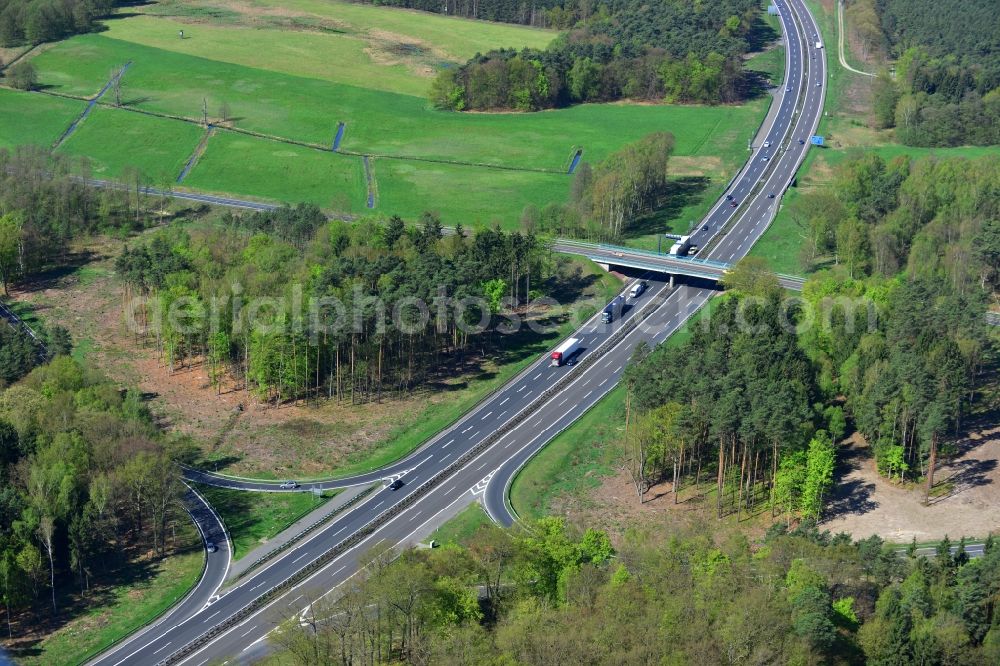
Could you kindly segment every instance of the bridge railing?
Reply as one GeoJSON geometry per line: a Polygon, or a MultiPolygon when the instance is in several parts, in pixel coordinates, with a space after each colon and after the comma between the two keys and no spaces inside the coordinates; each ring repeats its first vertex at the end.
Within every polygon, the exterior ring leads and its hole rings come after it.
{"type": "MultiPolygon", "coordinates": [[[[733,264],[726,262],[695,257],[677,256],[636,248],[563,239],[553,240],[553,245],[558,245],[577,248],[583,251],[591,250],[611,253],[617,257],[624,258],[625,254],[637,255],[669,261],[689,264],[693,266],[702,266],[724,271],[731,269],[733,264]]],[[[804,281],[804,277],[781,273],[775,275],[780,279],[795,281],[799,282],[804,281]]],[[[656,266],[648,264],[636,267],[662,269],[662,266],[656,266]]]]}

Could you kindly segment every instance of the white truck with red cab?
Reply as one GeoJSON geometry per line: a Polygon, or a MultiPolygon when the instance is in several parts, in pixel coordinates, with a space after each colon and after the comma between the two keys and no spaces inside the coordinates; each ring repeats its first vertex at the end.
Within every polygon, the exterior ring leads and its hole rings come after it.
{"type": "Polygon", "coordinates": [[[576,338],[568,338],[555,349],[551,355],[551,366],[560,366],[565,364],[580,348],[580,340],[576,338]]]}

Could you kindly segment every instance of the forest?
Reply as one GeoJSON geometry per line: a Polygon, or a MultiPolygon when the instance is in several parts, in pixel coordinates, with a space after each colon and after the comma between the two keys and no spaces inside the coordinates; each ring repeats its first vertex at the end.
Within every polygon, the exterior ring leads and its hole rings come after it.
{"type": "Polygon", "coordinates": [[[352,580],[338,600],[312,603],[311,614],[290,620],[277,635],[283,661],[303,666],[380,664],[388,662],[462,664],[737,664],[790,663],[966,665],[996,663],[1000,657],[1000,617],[994,601],[1000,592],[1000,548],[989,538],[985,557],[970,560],[962,545],[944,541],[933,560],[899,553],[876,537],[853,543],[847,534],[830,535],[806,524],[789,533],[780,524],[760,543],[736,536],[716,542],[703,533],[679,535],[640,529],[629,532],[616,550],[604,533],[591,529],[577,533],[558,518],[546,518],[527,526],[506,531],[490,526],[481,528],[466,545],[406,551],[393,561],[391,552],[378,547],[366,555],[365,577],[352,580]]]}
{"type": "Polygon", "coordinates": [[[313,396],[363,402],[410,390],[433,377],[447,376],[467,360],[508,350],[516,335],[518,310],[552,286],[556,263],[534,234],[485,229],[469,235],[460,227],[446,237],[436,216],[426,213],[418,227],[408,227],[396,216],[383,223],[328,221],[316,207],[301,205],[293,209],[222,216],[221,228],[196,233],[179,230],[158,231],[151,240],[127,247],[115,262],[126,303],[135,298],[144,300],[136,315],[144,330],[139,336],[156,345],[168,367],[205,362],[218,390],[231,377],[258,400],[279,402],[313,396]],[[158,317],[156,313],[172,313],[178,317],[158,317]]]}
{"type": "Polygon", "coordinates": [[[51,331],[40,327],[34,332],[40,337],[41,345],[23,331],[10,326],[5,320],[0,322],[0,389],[14,383],[26,375],[33,369],[56,356],[70,353],[72,346],[69,332],[65,328],[58,325],[51,326],[51,331]]]}
{"type": "Polygon", "coordinates": [[[68,356],[59,355],[0,393],[0,587],[9,635],[23,634],[43,621],[60,616],[60,599],[73,592],[86,598],[92,588],[113,579],[123,566],[140,558],[162,557],[174,548],[173,529],[174,522],[189,520],[178,502],[183,488],[174,458],[178,450],[165,444],[136,390],[124,390],[68,356]]]}
{"type": "Polygon", "coordinates": [[[594,10],[594,1],[585,0],[581,3],[576,0],[534,0],[530,4],[519,0],[446,0],[442,2],[435,0],[350,0],[362,4],[370,4],[378,6],[391,6],[475,19],[553,28],[568,27],[580,14],[587,15],[594,10]]]}
{"type": "Polygon", "coordinates": [[[146,216],[147,197],[139,191],[146,183],[136,170],[128,168],[115,187],[99,188],[89,187],[82,181],[92,177],[86,158],[74,159],[34,146],[20,146],[14,152],[0,148],[0,281],[6,291],[10,284],[69,261],[71,242],[101,232],[120,234],[138,230],[151,221],[146,216]]]}
{"type": "Polygon", "coordinates": [[[14,46],[27,43],[32,45],[58,40],[74,34],[88,32],[94,29],[95,21],[110,14],[116,4],[115,0],[0,0],[0,46],[14,46]]]}
{"type": "Polygon", "coordinates": [[[790,213],[804,241],[799,263],[807,272],[832,264],[844,268],[849,278],[890,277],[902,270],[907,276],[935,278],[950,283],[959,293],[966,294],[1000,289],[1000,247],[998,243],[1000,211],[1000,160],[995,157],[942,159],[931,156],[915,159],[903,156],[888,161],[874,153],[854,156],[836,169],[831,186],[805,193],[789,204],[790,213]]]}
{"type": "Polygon", "coordinates": [[[626,415],[626,459],[640,499],[652,484],[670,480],[676,492],[686,485],[698,486],[714,473],[718,515],[753,513],[756,505],[787,518],[820,518],[823,497],[832,482],[835,445],[852,427],[871,445],[879,472],[897,482],[923,480],[927,495],[932,491],[935,467],[966,420],[989,367],[995,365],[995,349],[983,316],[988,300],[1000,284],[1000,230],[995,192],[1000,188],[1000,160],[895,159],[889,164],[873,153],[842,164],[831,187],[803,194],[789,206],[804,238],[803,263],[810,268],[826,266],[807,280],[801,298],[787,302],[761,259],[745,259],[725,280],[730,295],[720,300],[681,348],[638,352],[625,376],[631,405],[626,415]]]}
{"type": "Polygon", "coordinates": [[[741,57],[750,49],[750,33],[759,20],[760,5],[753,0],[724,0],[707,4],[682,0],[649,4],[638,0],[619,0],[604,2],[599,0],[550,10],[561,12],[558,24],[572,29],[561,34],[544,51],[504,49],[478,55],[460,68],[442,70],[432,86],[431,99],[437,108],[455,110],[509,110],[532,111],[586,102],[605,102],[624,98],[717,104],[744,99],[752,87],[744,74],[741,57]]]}
{"type": "Polygon", "coordinates": [[[861,0],[851,4],[865,7],[855,10],[857,18],[863,19],[862,40],[865,50],[881,49],[896,60],[895,77],[882,71],[874,90],[874,119],[879,128],[895,127],[898,139],[904,144],[918,146],[990,145],[1000,143],[1000,36],[997,29],[996,3],[989,0],[861,0]],[[881,36],[872,29],[873,22],[866,19],[874,13],[880,18],[881,36]]]}

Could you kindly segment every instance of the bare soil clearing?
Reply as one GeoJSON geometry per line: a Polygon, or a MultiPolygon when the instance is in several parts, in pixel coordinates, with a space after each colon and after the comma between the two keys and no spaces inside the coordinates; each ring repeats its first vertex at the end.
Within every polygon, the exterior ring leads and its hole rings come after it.
{"type": "Polygon", "coordinates": [[[585,528],[593,527],[607,531],[618,544],[626,531],[632,528],[666,533],[689,534],[696,532],[710,532],[717,535],[743,534],[755,541],[762,539],[770,523],[770,513],[759,501],[754,516],[737,523],[734,514],[718,520],[712,484],[703,482],[699,489],[682,485],[678,498],[678,504],[674,504],[671,482],[654,485],[647,493],[645,503],[640,504],[635,488],[627,471],[621,468],[615,474],[605,477],[597,488],[589,490],[586,496],[564,495],[552,501],[552,515],[563,515],[572,524],[585,528]]]}
{"type": "Polygon", "coordinates": [[[930,541],[947,536],[954,539],[963,536],[985,536],[988,532],[1000,529],[1000,425],[982,423],[957,443],[958,453],[953,459],[939,466],[935,476],[935,489],[928,506],[923,506],[924,486],[909,484],[901,486],[879,476],[867,445],[855,439],[841,448],[836,490],[828,506],[829,517],[820,526],[833,532],[849,532],[856,538],[864,538],[876,534],[893,542],[930,541]]]}
{"type": "MultiPolygon", "coordinates": [[[[75,352],[120,385],[139,387],[159,425],[170,435],[191,437],[210,466],[218,461],[217,469],[230,474],[272,478],[306,478],[329,475],[346,464],[362,461],[378,448],[423,422],[434,409],[446,408],[469,391],[481,391],[482,381],[494,379],[500,369],[492,359],[482,359],[471,354],[440,369],[440,375],[404,395],[386,395],[382,401],[351,405],[350,399],[305,401],[277,406],[259,403],[231,378],[224,379],[220,392],[211,386],[207,364],[191,363],[170,370],[150,340],[138,340],[124,324],[121,288],[114,274],[114,261],[123,247],[121,241],[102,238],[76,248],[70,260],[74,268],[34,278],[28,291],[11,290],[11,299],[27,304],[30,314],[45,324],[59,324],[71,331],[75,352]]],[[[522,316],[547,317],[547,311],[540,310],[522,316]]],[[[586,296],[598,283],[584,288],[586,296]]]]}
{"type": "Polygon", "coordinates": [[[76,271],[44,280],[31,292],[11,290],[12,299],[29,303],[41,321],[61,324],[69,329],[78,352],[115,381],[138,387],[149,399],[148,405],[165,431],[194,438],[206,456],[225,460],[227,473],[304,477],[329,473],[347,458],[382,442],[400,425],[413,421],[431,404],[453,399],[449,391],[416,391],[407,397],[362,405],[322,401],[314,405],[304,403],[277,407],[257,403],[229,381],[219,394],[211,387],[205,364],[177,368],[171,373],[152,346],[137,341],[128,335],[123,324],[119,285],[113,275],[113,263],[121,245],[107,241],[87,247],[93,259],[76,271]]]}

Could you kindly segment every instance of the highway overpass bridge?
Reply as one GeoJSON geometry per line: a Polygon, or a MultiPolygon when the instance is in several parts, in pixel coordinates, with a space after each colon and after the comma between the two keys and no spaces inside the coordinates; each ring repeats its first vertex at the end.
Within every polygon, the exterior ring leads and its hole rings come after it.
{"type": "MultiPolygon", "coordinates": [[[[619,246],[562,240],[552,242],[552,249],[559,252],[584,256],[599,264],[606,269],[618,267],[650,271],[670,276],[670,285],[673,286],[673,275],[717,282],[733,267],[732,263],[695,257],[684,257],[619,246]]],[[[801,292],[805,279],[797,276],[778,274],[779,283],[783,288],[801,292]]]]}

